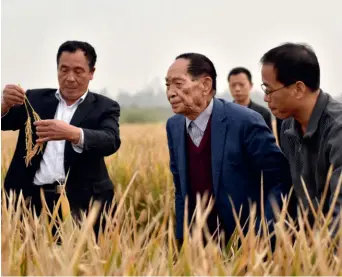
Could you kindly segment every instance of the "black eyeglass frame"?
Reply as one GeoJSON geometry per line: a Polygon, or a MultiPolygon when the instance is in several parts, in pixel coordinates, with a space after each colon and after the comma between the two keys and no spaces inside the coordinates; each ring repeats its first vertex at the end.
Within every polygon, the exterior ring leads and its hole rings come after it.
{"type": "Polygon", "coordinates": [[[294,84],[295,83],[290,83],[292,84],[285,85],[277,89],[271,91],[267,91],[267,86],[265,84],[261,84],[261,88],[266,95],[268,95],[272,93],[287,87],[294,84]]]}

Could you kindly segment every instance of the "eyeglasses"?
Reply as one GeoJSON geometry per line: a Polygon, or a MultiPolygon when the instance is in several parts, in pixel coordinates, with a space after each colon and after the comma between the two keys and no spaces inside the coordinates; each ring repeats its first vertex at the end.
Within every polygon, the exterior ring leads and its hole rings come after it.
{"type": "Polygon", "coordinates": [[[272,93],[287,87],[293,84],[291,83],[292,84],[285,85],[277,89],[269,91],[267,90],[267,86],[265,84],[261,84],[261,88],[264,92],[267,96],[268,95],[272,93]]]}

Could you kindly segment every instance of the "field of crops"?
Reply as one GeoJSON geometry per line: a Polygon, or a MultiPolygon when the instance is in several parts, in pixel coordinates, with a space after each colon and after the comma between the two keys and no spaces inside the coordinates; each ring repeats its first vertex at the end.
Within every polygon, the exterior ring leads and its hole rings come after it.
{"type": "MultiPolygon", "coordinates": [[[[304,214],[300,213],[296,230],[292,220],[286,216],[286,204],[283,210],[278,211],[278,221],[275,227],[275,233],[265,237],[258,236],[251,227],[246,237],[241,235],[241,226],[237,225],[236,234],[225,247],[220,247],[211,240],[204,246],[202,240],[203,222],[209,210],[199,207],[197,220],[194,224],[194,230],[191,237],[185,236],[183,248],[178,251],[174,235],[174,193],[172,179],[168,165],[169,159],[166,139],[165,126],[161,124],[153,125],[121,125],[122,144],[119,152],[108,158],[107,163],[110,175],[115,184],[116,201],[119,206],[114,218],[108,219],[110,222],[97,244],[90,232],[93,217],[92,212],[83,222],[80,227],[70,220],[65,220],[60,231],[62,245],[57,244],[51,236],[50,227],[44,214],[39,218],[34,218],[24,206],[5,205],[2,200],[1,236],[1,270],[2,275],[162,275],[342,275],[342,249],[335,240],[330,238],[327,226],[331,215],[326,218],[320,217],[320,222],[313,229],[309,228],[304,214]],[[273,253],[269,246],[269,236],[276,236],[277,242],[273,253]]],[[[2,132],[2,181],[8,168],[15,146],[17,133],[13,132],[2,132]]],[[[251,207],[251,219],[255,211],[255,207],[251,207]]]]}

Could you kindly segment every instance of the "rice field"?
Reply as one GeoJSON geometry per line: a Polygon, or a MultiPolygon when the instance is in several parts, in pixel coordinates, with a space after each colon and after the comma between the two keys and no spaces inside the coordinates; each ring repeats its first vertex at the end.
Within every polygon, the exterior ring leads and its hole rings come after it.
{"type": "MultiPolygon", "coordinates": [[[[24,205],[13,206],[11,202],[7,207],[2,200],[1,211],[1,275],[60,275],[221,275],[342,275],[342,253],[341,240],[332,239],[327,228],[330,222],[331,215],[323,216],[317,210],[317,223],[312,229],[308,224],[305,211],[299,210],[298,227],[294,228],[294,221],[286,215],[286,199],[282,210],[277,210],[278,218],[274,232],[263,237],[255,233],[250,220],[248,234],[243,236],[240,225],[236,225],[236,234],[229,240],[228,245],[221,247],[208,237],[208,244],[203,245],[202,232],[209,209],[199,204],[197,212],[197,219],[193,224],[193,234],[185,236],[183,247],[178,249],[174,235],[174,190],[168,163],[169,159],[166,138],[165,126],[161,124],[121,125],[122,144],[118,153],[106,159],[109,172],[115,184],[115,191],[118,210],[113,218],[108,218],[109,224],[96,244],[91,228],[97,208],[95,205],[89,216],[84,218],[80,226],[68,218],[64,220],[59,219],[61,227],[59,234],[62,243],[58,245],[51,235],[51,225],[48,224],[46,211],[38,218],[31,215],[24,205]],[[269,240],[274,235],[277,240],[273,253],[270,248],[269,240]]],[[[17,133],[13,132],[2,132],[2,165],[1,172],[3,181],[15,147],[17,133]]],[[[250,214],[253,220],[256,208],[252,205],[250,214]]],[[[337,238],[342,234],[339,230],[337,238]]],[[[184,232],[188,234],[187,227],[184,232]]]]}

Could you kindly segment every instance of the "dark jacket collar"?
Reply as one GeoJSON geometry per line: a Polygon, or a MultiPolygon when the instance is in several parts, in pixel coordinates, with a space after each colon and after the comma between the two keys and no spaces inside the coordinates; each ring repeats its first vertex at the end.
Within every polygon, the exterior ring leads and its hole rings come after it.
{"type": "MultiPolygon", "coordinates": [[[[309,122],[306,133],[305,133],[303,137],[304,139],[309,138],[310,138],[314,135],[318,128],[319,122],[326,107],[329,101],[329,95],[321,90],[320,91],[320,92],[315,105],[312,113],[310,117],[309,122]]],[[[293,117],[291,123],[291,124],[289,129],[285,131],[285,134],[292,135],[292,136],[301,137],[300,132],[300,125],[293,117]]]]}
{"type": "MultiPolygon", "coordinates": [[[[249,108],[253,107],[254,103],[250,98],[249,104],[246,106],[249,108]]],[[[235,100],[231,101],[236,104],[235,100]]]]}

